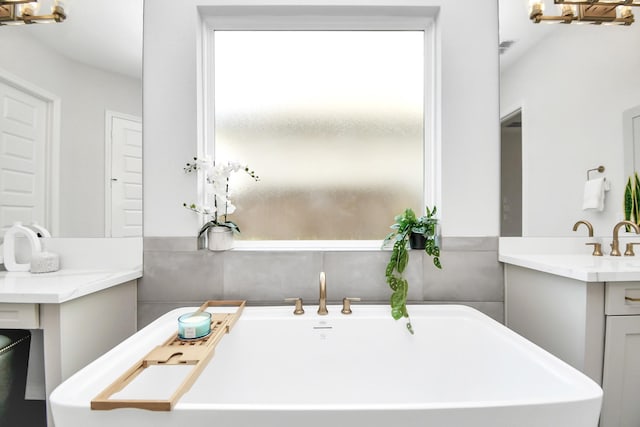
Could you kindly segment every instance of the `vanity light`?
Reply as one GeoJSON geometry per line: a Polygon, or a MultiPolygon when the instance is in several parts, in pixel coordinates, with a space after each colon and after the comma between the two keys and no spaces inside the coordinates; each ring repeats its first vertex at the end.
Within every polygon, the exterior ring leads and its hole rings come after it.
{"type": "Polygon", "coordinates": [[[562,23],[569,24],[573,22],[582,23],[589,23],[597,25],[603,24],[608,25],[614,24],[630,26],[634,21],[634,16],[630,6],[640,6],[640,0],[554,0],[554,4],[561,7],[558,15],[544,15],[544,2],[541,0],[532,0],[529,2],[530,8],[530,19],[535,23],[539,23],[543,21],[550,23],[562,23]]]}
{"type": "Polygon", "coordinates": [[[40,5],[38,1],[28,0],[0,0],[0,25],[17,25],[39,23],[44,23],[63,22],[66,18],[63,0],[54,0],[53,4],[51,8],[51,13],[47,15],[38,15],[40,5]]]}

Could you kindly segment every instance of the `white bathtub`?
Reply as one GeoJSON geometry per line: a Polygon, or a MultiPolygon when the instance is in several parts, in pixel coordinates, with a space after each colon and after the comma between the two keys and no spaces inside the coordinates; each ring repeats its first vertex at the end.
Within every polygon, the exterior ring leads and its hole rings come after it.
{"type": "MultiPolygon", "coordinates": [[[[178,316],[194,308],[177,309],[163,316],[61,384],[50,397],[56,427],[198,426],[202,425],[238,427],[251,426],[291,427],[296,426],[374,426],[520,427],[535,426],[554,427],[597,427],[603,391],[589,378],[478,311],[464,306],[413,305],[409,307],[415,335],[409,335],[404,322],[391,319],[388,307],[356,305],[352,315],[341,315],[340,307],[329,306],[329,316],[318,316],[312,306],[305,307],[306,314],[294,317],[291,307],[247,307],[235,327],[219,344],[212,360],[195,383],[170,412],[156,412],[138,409],[90,410],[90,400],[175,330],[178,316]]],[[[146,398],[173,390],[165,371],[156,371],[146,379],[128,393],[146,398]]]]}

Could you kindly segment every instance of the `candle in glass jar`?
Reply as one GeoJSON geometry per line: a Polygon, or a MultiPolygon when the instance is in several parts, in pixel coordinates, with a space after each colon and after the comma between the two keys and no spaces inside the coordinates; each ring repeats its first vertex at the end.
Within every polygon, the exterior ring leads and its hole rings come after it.
{"type": "Polygon", "coordinates": [[[183,315],[178,318],[178,337],[182,339],[195,339],[204,337],[210,333],[211,321],[211,314],[207,312],[197,312],[193,313],[188,313],[183,315]]]}

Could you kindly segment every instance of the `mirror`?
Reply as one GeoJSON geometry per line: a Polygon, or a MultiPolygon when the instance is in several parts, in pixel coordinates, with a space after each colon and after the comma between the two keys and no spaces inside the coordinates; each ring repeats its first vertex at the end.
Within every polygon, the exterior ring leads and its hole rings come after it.
{"type": "MultiPolygon", "coordinates": [[[[15,220],[28,224],[34,221],[50,230],[53,237],[122,237],[142,235],[142,20],[143,0],[102,0],[86,1],[73,0],[65,2],[67,20],[63,23],[10,26],[0,26],[3,50],[0,60],[0,94],[3,100],[0,115],[0,237],[15,220]]],[[[41,15],[51,8],[51,0],[40,0],[41,15]]]]}
{"type": "MultiPolygon", "coordinates": [[[[640,7],[631,7],[637,21],[630,26],[612,25],[581,25],[577,23],[552,25],[529,21],[528,0],[499,0],[500,62],[500,106],[501,120],[521,109],[523,234],[529,236],[576,236],[571,227],[578,218],[591,221],[598,234],[610,233],[611,227],[623,216],[622,201],[626,170],[625,136],[623,115],[640,103],[640,86],[637,81],[640,65],[637,53],[640,48],[640,7]],[[589,179],[605,177],[610,185],[603,209],[583,209],[584,189],[588,170],[604,165],[605,173],[592,173],[589,179]],[[554,214],[551,222],[548,213],[551,206],[554,214]]],[[[545,14],[558,16],[559,7],[551,0],[545,0],[545,14]]]]}
{"type": "Polygon", "coordinates": [[[636,171],[640,174],[640,104],[623,113],[624,150],[625,158],[625,177],[632,177],[636,171]]]}

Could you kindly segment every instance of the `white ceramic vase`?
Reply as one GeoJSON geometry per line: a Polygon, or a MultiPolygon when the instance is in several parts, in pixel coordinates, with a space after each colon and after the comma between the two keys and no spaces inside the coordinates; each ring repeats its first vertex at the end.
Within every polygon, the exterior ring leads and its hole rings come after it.
{"type": "Polygon", "coordinates": [[[232,248],[234,243],[233,232],[230,228],[226,227],[212,227],[207,230],[208,244],[208,249],[214,251],[221,251],[228,250],[232,248]]]}

